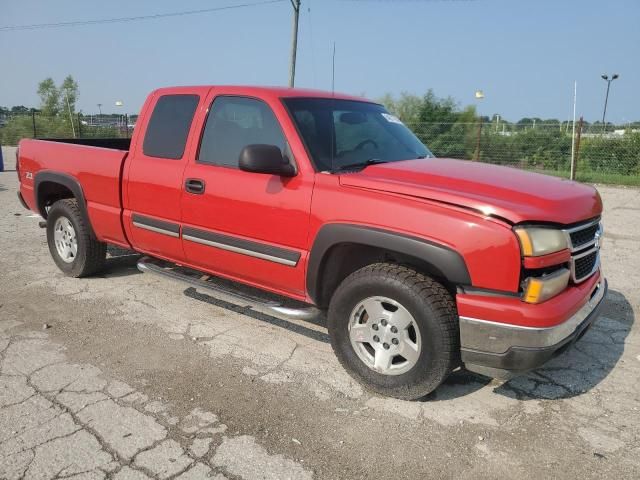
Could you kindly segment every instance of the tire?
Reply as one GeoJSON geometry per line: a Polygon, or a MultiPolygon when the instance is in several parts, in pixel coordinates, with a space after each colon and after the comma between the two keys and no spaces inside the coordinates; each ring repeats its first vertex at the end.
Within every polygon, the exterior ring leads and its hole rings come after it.
{"type": "Polygon", "coordinates": [[[81,212],[75,199],[63,199],[54,203],[48,213],[47,222],[47,240],[50,252],[55,263],[65,275],[76,278],[89,276],[102,270],[105,266],[107,245],[96,239],[87,220],[81,212]],[[59,247],[55,240],[62,241],[63,245],[59,247]],[[56,238],[56,228],[60,229],[56,238]],[[76,245],[74,250],[70,245],[76,245]]]}
{"type": "Polygon", "coordinates": [[[418,399],[434,391],[459,364],[459,332],[457,312],[453,298],[443,286],[434,280],[406,266],[384,263],[377,263],[365,267],[351,274],[339,285],[330,302],[327,323],[333,349],[341,364],[353,378],[370,390],[379,394],[406,400],[418,399]],[[378,351],[382,352],[380,364],[377,359],[378,351]],[[374,313],[369,317],[369,311],[374,313]]]}

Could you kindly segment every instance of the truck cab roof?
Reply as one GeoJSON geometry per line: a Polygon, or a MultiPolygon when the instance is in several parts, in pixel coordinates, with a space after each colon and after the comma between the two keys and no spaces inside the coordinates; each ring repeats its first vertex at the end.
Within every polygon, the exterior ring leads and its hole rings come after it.
{"type": "Polygon", "coordinates": [[[163,95],[181,93],[191,93],[198,90],[206,90],[219,88],[230,94],[263,97],[269,97],[286,98],[293,97],[316,98],[333,98],[345,100],[361,101],[369,103],[376,103],[363,97],[355,96],[342,93],[321,90],[272,86],[229,85],[195,85],[193,86],[186,86],[164,87],[155,90],[151,93],[163,95]]]}

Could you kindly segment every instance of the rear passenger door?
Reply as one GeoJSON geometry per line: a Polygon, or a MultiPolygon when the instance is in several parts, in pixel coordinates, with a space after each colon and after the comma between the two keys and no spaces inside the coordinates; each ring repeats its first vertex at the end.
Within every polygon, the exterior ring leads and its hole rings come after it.
{"type": "Polygon", "coordinates": [[[215,88],[207,101],[208,113],[202,120],[203,125],[200,145],[187,166],[184,177],[185,192],[182,199],[183,245],[188,262],[199,267],[245,282],[283,293],[304,297],[304,271],[313,175],[299,169],[296,176],[288,178],[272,175],[241,171],[238,166],[240,153],[245,146],[252,144],[276,145],[295,165],[296,161],[282,127],[282,122],[289,120],[281,103],[275,98],[269,103],[263,99],[228,94],[215,88]],[[193,189],[192,184],[202,189],[193,189]]]}
{"type": "Polygon", "coordinates": [[[132,157],[127,161],[123,185],[126,190],[124,206],[124,225],[131,243],[138,250],[159,257],[175,261],[185,260],[180,238],[180,225],[182,186],[182,178],[186,163],[189,136],[200,99],[205,97],[206,92],[191,88],[184,91],[173,89],[168,93],[158,92],[149,100],[142,117],[145,124],[136,126],[144,133],[144,138],[136,137],[137,144],[132,146],[132,157]]]}

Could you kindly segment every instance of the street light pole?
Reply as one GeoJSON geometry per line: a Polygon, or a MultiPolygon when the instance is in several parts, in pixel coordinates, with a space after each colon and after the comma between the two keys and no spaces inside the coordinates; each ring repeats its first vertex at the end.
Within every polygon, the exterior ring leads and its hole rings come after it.
{"type": "Polygon", "coordinates": [[[301,0],[290,0],[294,11],[293,20],[293,26],[291,56],[290,64],[289,81],[289,87],[294,87],[295,79],[295,72],[296,62],[297,48],[298,28],[298,24],[300,8],[301,0]]]}
{"type": "MultiPolygon", "coordinates": [[[[482,118],[478,108],[478,117],[479,121],[478,126],[476,146],[476,149],[474,153],[474,160],[477,161],[480,159],[481,140],[482,128],[482,118]]],[[[477,90],[475,93],[476,100],[480,101],[484,98],[484,94],[482,90],[477,90]]]]}
{"type": "MultiPolygon", "coordinates": [[[[122,125],[123,119],[121,114],[119,113],[118,121],[118,125],[120,132],[122,129],[122,125]]],[[[121,111],[120,108],[123,107],[123,102],[121,101],[116,101],[115,104],[116,107],[120,107],[118,109],[119,112],[121,111]]]]}
{"type": "Polygon", "coordinates": [[[602,122],[603,124],[603,132],[607,131],[606,130],[606,125],[605,120],[609,94],[611,82],[612,82],[620,76],[617,74],[613,74],[611,78],[609,79],[608,75],[604,74],[600,76],[603,79],[607,82],[607,87],[605,100],[603,114],[602,122]]]}

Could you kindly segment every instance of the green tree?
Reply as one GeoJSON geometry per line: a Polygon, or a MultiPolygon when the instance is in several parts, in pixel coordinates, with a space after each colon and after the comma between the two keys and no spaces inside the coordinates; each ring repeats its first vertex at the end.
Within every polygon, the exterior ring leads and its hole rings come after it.
{"type": "Polygon", "coordinates": [[[79,94],[78,85],[71,75],[68,75],[64,80],[61,85],[59,89],[59,102],[60,100],[59,110],[65,112],[69,110],[73,113],[75,110],[76,102],[79,94]]]}
{"type": "Polygon", "coordinates": [[[12,115],[13,114],[28,114],[31,110],[28,108],[22,105],[18,106],[13,106],[10,111],[12,115]]]}
{"type": "Polygon", "coordinates": [[[458,110],[456,102],[452,97],[438,98],[430,88],[427,93],[423,96],[418,116],[418,120],[421,122],[438,123],[443,124],[454,124],[458,119],[458,110]]]}
{"type": "Polygon", "coordinates": [[[49,77],[39,83],[38,88],[38,94],[41,100],[41,108],[44,115],[54,116],[58,114],[60,110],[60,93],[52,78],[49,77]]]}
{"type": "Polygon", "coordinates": [[[388,93],[379,100],[388,110],[399,118],[405,123],[413,123],[418,121],[419,114],[422,103],[422,99],[418,96],[410,94],[403,91],[397,99],[388,93]]]}

